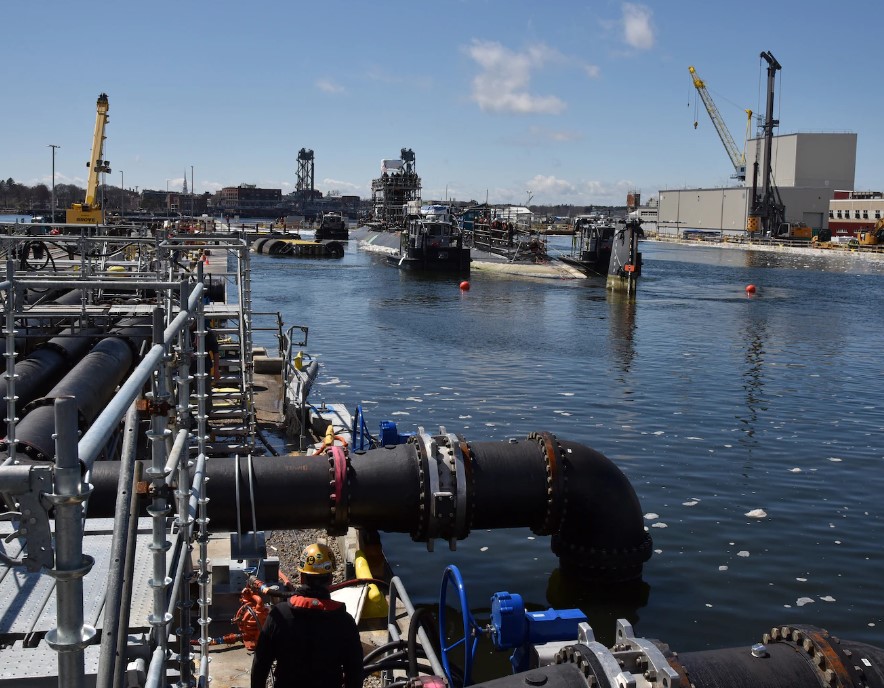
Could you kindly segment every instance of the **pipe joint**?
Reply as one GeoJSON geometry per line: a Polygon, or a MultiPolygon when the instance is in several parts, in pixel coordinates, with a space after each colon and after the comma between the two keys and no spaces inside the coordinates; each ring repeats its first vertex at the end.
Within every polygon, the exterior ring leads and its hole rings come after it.
{"type": "Polygon", "coordinates": [[[464,440],[440,427],[440,434],[432,436],[425,432],[423,427],[419,427],[415,444],[417,448],[420,467],[422,500],[420,507],[422,518],[413,539],[426,542],[428,551],[433,551],[435,538],[447,539],[450,550],[455,551],[457,540],[466,538],[469,532],[471,495],[471,485],[467,478],[468,450],[466,456],[463,449],[466,445],[464,440]]]}
{"type": "Polygon", "coordinates": [[[546,480],[546,515],[542,526],[532,531],[539,535],[549,535],[558,531],[564,512],[564,477],[563,472],[566,465],[562,459],[563,449],[553,434],[548,432],[535,432],[528,435],[528,440],[537,442],[540,447],[545,466],[546,480]]]}

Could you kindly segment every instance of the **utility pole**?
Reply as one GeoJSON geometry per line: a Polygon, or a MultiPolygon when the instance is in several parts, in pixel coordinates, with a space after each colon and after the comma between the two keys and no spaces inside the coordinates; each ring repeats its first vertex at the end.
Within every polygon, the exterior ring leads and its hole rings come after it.
{"type": "Polygon", "coordinates": [[[120,170],[121,178],[121,196],[120,215],[120,219],[122,223],[124,212],[124,175],[123,170],[120,170]]]}
{"type": "Polygon", "coordinates": [[[190,188],[191,196],[191,217],[194,217],[194,196],[195,192],[194,185],[194,168],[191,164],[191,190],[190,188]]]}
{"type": "Polygon", "coordinates": [[[48,147],[52,148],[52,195],[51,204],[52,222],[55,222],[56,205],[55,184],[55,159],[56,149],[60,148],[61,145],[49,144],[48,147]]]}

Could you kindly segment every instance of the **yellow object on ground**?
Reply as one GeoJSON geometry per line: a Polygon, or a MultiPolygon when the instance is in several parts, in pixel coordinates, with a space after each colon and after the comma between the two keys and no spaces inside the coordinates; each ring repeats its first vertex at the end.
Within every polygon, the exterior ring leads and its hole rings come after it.
{"type": "MultiPolygon", "coordinates": [[[[363,605],[361,618],[386,618],[388,611],[388,605],[384,596],[379,589],[377,585],[373,583],[367,584],[366,596],[363,605]]],[[[355,554],[355,559],[354,563],[357,579],[370,579],[374,577],[364,554],[362,550],[357,550],[355,554]]]]}

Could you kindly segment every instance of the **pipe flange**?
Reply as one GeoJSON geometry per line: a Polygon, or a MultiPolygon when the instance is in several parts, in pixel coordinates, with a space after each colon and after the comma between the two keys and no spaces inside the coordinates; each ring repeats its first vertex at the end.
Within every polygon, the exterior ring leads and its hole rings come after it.
{"type": "Polygon", "coordinates": [[[854,649],[848,650],[841,646],[841,641],[824,629],[808,625],[793,625],[773,628],[763,636],[762,642],[766,644],[780,642],[788,643],[808,656],[823,685],[833,688],[849,688],[866,685],[868,681],[861,666],[865,659],[868,663],[872,658],[858,656],[858,651],[854,649]]]}
{"type": "Polygon", "coordinates": [[[414,448],[415,455],[414,457],[417,464],[418,480],[418,490],[419,498],[417,520],[414,528],[411,533],[411,536],[414,541],[419,542],[426,539],[426,533],[428,517],[426,505],[427,460],[422,449],[422,444],[417,437],[410,437],[406,445],[414,448]]]}
{"type": "Polygon", "coordinates": [[[537,535],[549,535],[558,531],[561,522],[565,515],[564,484],[564,474],[565,464],[563,460],[563,451],[555,436],[548,432],[533,432],[528,435],[528,439],[540,444],[545,465],[546,479],[547,508],[543,524],[540,529],[532,529],[537,535]]]}
{"type": "Polygon", "coordinates": [[[600,574],[609,573],[613,571],[623,571],[627,578],[636,577],[641,573],[642,564],[650,559],[653,545],[651,537],[644,532],[642,542],[637,546],[618,548],[608,548],[571,543],[564,540],[557,535],[552,538],[552,552],[569,565],[577,569],[583,575],[590,574],[595,571],[600,574]]]}
{"type": "Polygon", "coordinates": [[[456,487],[455,512],[455,539],[465,539],[469,533],[469,523],[471,516],[468,512],[471,500],[471,485],[467,475],[467,466],[469,462],[469,455],[464,453],[465,442],[453,433],[448,433],[447,437],[450,451],[453,458],[453,466],[455,474],[456,487]]]}
{"type": "Polygon", "coordinates": [[[426,542],[428,552],[434,550],[434,538],[438,536],[438,518],[436,513],[435,496],[439,491],[439,471],[437,463],[436,451],[437,447],[435,439],[425,432],[423,427],[419,426],[417,434],[418,445],[422,459],[421,464],[425,469],[426,482],[424,496],[424,504],[425,528],[422,539],[426,542]]]}
{"type": "Polygon", "coordinates": [[[469,444],[463,437],[459,436],[460,450],[464,460],[464,475],[466,486],[466,514],[463,537],[466,538],[472,529],[473,519],[476,512],[475,497],[475,478],[473,468],[473,459],[471,449],[469,444]]]}
{"type": "Polygon", "coordinates": [[[330,522],[328,530],[329,534],[334,536],[346,534],[348,528],[350,500],[348,475],[349,463],[348,457],[340,446],[333,446],[328,450],[329,469],[330,477],[329,484],[331,491],[329,498],[331,503],[330,512],[330,522]]]}

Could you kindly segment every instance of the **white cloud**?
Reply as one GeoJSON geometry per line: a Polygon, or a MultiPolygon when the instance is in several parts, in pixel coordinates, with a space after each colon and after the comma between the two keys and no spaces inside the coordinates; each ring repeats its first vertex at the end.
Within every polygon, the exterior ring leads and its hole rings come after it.
{"type": "Polygon", "coordinates": [[[655,39],[654,30],[651,22],[652,12],[647,6],[630,3],[623,3],[623,20],[624,40],[630,47],[642,50],[650,49],[654,45],[655,39]]]}
{"type": "Polygon", "coordinates": [[[353,183],[329,178],[325,178],[317,185],[326,190],[334,190],[343,191],[347,190],[352,191],[359,190],[361,186],[353,183]]]}
{"type": "Polygon", "coordinates": [[[544,146],[550,143],[566,143],[580,140],[584,138],[583,134],[577,131],[571,130],[558,130],[543,128],[545,127],[532,126],[525,131],[506,138],[504,142],[510,145],[523,146],[523,147],[544,146]]]}
{"type": "Polygon", "coordinates": [[[343,93],[345,89],[340,85],[329,79],[322,78],[317,80],[315,84],[318,89],[326,93],[343,93]]]}
{"type": "MultiPolygon", "coordinates": [[[[526,204],[526,190],[530,189],[532,205],[552,203],[567,203],[575,205],[623,205],[629,191],[635,188],[635,182],[627,180],[607,181],[579,181],[575,182],[549,175],[536,175],[525,183],[509,188],[496,188],[491,191],[492,202],[522,205],[526,204]]],[[[479,196],[484,198],[484,190],[479,196]]]]}
{"type": "Polygon", "coordinates": [[[567,103],[554,96],[538,96],[529,92],[532,73],[550,61],[560,59],[562,55],[542,44],[531,46],[524,52],[514,52],[496,42],[475,39],[465,51],[483,70],[473,79],[471,99],[475,101],[483,111],[528,114],[560,114],[565,108],[567,103]]]}
{"type": "Polygon", "coordinates": [[[601,69],[598,65],[586,64],[583,68],[588,77],[592,79],[596,79],[600,77],[601,73],[601,69]]]}
{"type": "Polygon", "coordinates": [[[527,188],[531,189],[533,194],[538,197],[571,196],[577,194],[578,190],[571,182],[551,176],[536,175],[532,179],[526,182],[527,188]]]}

